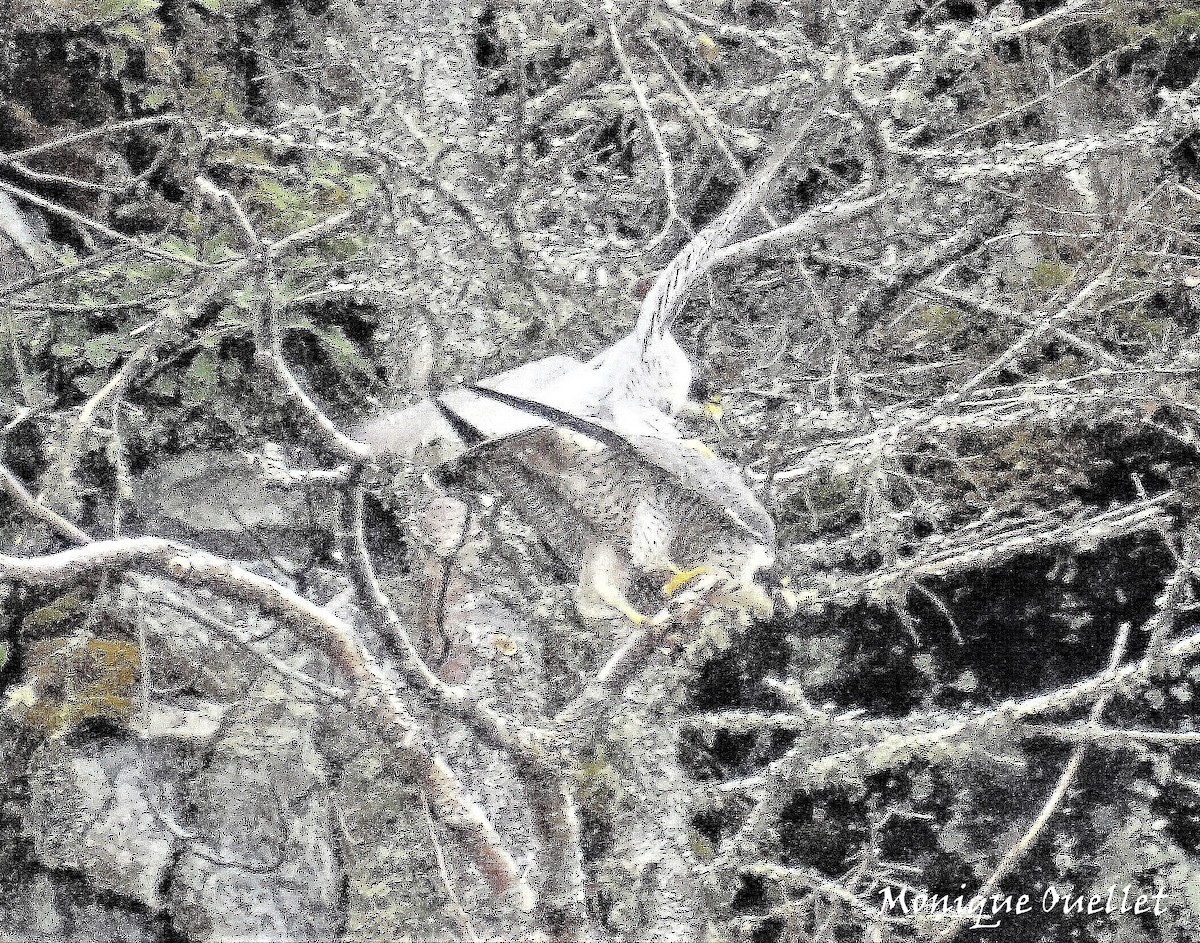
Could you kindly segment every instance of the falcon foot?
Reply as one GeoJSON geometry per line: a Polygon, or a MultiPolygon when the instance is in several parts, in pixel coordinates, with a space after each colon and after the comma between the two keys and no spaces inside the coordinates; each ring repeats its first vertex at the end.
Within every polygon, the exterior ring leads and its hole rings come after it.
{"type": "Polygon", "coordinates": [[[640,626],[650,621],[650,617],[644,615],[635,608],[627,603],[615,605],[615,607],[622,615],[635,625],[640,626]]]}
{"type": "Polygon", "coordinates": [[[715,458],[715,453],[706,445],[698,439],[683,440],[696,451],[706,458],[715,458]]]}
{"type": "Polygon", "coordinates": [[[636,626],[641,626],[652,621],[652,618],[642,614],[630,603],[620,591],[613,587],[601,587],[599,593],[604,602],[636,626]]]}
{"type": "Polygon", "coordinates": [[[665,596],[669,597],[696,578],[709,573],[710,569],[707,565],[701,564],[687,570],[681,570],[673,566],[669,568],[674,575],[662,588],[661,592],[665,596]]]}

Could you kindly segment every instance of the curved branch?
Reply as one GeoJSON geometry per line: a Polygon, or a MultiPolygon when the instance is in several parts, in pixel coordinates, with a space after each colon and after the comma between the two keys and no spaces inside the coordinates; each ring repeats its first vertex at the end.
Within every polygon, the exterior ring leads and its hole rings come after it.
{"type": "Polygon", "coordinates": [[[605,0],[602,7],[610,43],[615,57],[633,93],[658,159],[667,203],[667,219],[661,232],[652,242],[651,247],[667,235],[676,222],[686,227],[679,210],[679,198],[676,190],[674,166],[657,121],[654,117],[644,83],[635,72],[620,37],[617,12],[613,0],[605,0]]]}
{"type": "Polygon", "coordinates": [[[343,514],[344,548],[350,573],[362,605],[388,643],[407,679],[431,697],[444,712],[466,723],[489,744],[507,754],[520,763],[531,765],[546,772],[556,772],[557,768],[539,745],[533,732],[504,717],[466,690],[449,685],[435,674],[422,659],[403,622],[380,585],[365,544],[363,514],[363,488],[357,487],[346,498],[343,514]]]}
{"type": "Polygon", "coordinates": [[[324,609],[284,587],[224,559],[183,544],[152,537],[98,541],[58,553],[28,559],[0,554],[0,579],[35,585],[56,585],[74,582],[106,568],[151,573],[252,603],[265,612],[285,621],[306,641],[318,648],[347,676],[357,683],[352,707],[367,727],[377,730],[419,780],[441,819],[458,835],[496,896],[511,896],[522,909],[532,909],[535,894],[484,810],[472,799],[444,758],[435,752],[418,723],[410,715],[390,677],[359,642],[351,626],[324,609]]]}

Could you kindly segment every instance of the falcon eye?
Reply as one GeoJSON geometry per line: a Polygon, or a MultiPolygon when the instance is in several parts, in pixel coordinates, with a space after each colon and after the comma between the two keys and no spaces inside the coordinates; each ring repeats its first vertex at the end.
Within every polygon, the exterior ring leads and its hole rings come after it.
{"type": "Polygon", "coordinates": [[[690,384],[688,392],[688,398],[697,402],[705,402],[713,398],[718,393],[707,379],[698,376],[693,378],[690,384]]]}

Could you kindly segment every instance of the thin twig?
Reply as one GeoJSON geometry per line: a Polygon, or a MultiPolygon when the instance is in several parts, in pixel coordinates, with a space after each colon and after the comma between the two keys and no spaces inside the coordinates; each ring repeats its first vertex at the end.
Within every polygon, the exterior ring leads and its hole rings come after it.
{"type": "Polygon", "coordinates": [[[602,8],[613,53],[632,90],[659,162],[667,204],[667,218],[660,234],[650,241],[648,248],[652,248],[664,239],[676,223],[687,228],[680,211],[680,204],[676,190],[674,166],[651,107],[644,85],[634,70],[619,35],[618,14],[613,0],[602,0],[602,8]]]}
{"type": "Polygon", "coordinates": [[[453,882],[448,870],[427,797],[421,790],[422,808],[425,814],[427,826],[443,887],[450,905],[448,909],[453,920],[466,940],[478,943],[479,939],[473,924],[453,886],[453,882]]]}
{"type": "MultiPolygon", "coordinates": [[[[1053,790],[1040,811],[1021,838],[1015,843],[974,895],[975,899],[987,899],[1035,843],[1066,794],[1081,766],[1087,750],[1088,743],[1080,743],[1072,752],[1053,790]]],[[[1130,629],[1128,623],[1123,623],[1119,628],[1109,659],[1108,672],[1115,672],[1125,651],[1130,629]]],[[[957,915],[950,925],[935,938],[940,943],[945,943],[955,937],[975,919],[975,915],[965,912],[957,915]]],[[[1090,713],[1090,724],[1097,725],[1113,694],[1112,689],[1101,691],[1090,713]]]]}

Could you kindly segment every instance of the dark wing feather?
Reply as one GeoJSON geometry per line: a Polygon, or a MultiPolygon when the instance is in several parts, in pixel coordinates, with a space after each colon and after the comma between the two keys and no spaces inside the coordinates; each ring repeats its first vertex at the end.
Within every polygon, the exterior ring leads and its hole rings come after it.
{"type": "MultiPolygon", "coordinates": [[[[534,531],[548,550],[566,567],[577,570],[582,562],[583,548],[593,541],[588,523],[568,499],[555,488],[544,471],[531,467],[521,459],[525,448],[539,448],[548,429],[541,427],[484,441],[436,467],[429,474],[443,486],[453,488],[468,486],[472,491],[482,487],[504,497],[534,531]]],[[[443,403],[438,410],[454,425],[454,419],[465,422],[443,403]]]]}
{"type": "Polygon", "coordinates": [[[500,391],[467,384],[466,389],[478,395],[498,401],[543,419],[554,425],[569,429],[592,439],[618,452],[636,452],[629,441],[619,433],[606,426],[540,402],[500,391]]]}
{"type": "Polygon", "coordinates": [[[432,401],[435,408],[442,417],[446,420],[457,435],[469,446],[477,445],[487,440],[487,435],[481,430],[442,401],[440,397],[435,397],[432,401]]]}
{"type": "Polygon", "coordinates": [[[716,510],[722,512],[739,527],[769,546],[775,546],[775,526],[770,514],[747,486],[736,468],[723,460],[698,450],[694,444],[683,440],[641,435],[626,436],[600,423],[573,415],[548,405],[491,389],[469,386],[472,392],[504,403],[586,436],[620,453],[647,463],[667,473],[684,489],[699,497],[716,510]]]}
{"type": "Polygon", "coordinates": [[[692,441],[636,435],[627,437],[630,444],[642,459],[666,472],[684,489],[702,498],[711,506],[721,511],[741,528],[768,546],[774,548],[776,539],[774,520],[745,482],[737,468],[723,459],[700,451],[692,441]]]}

